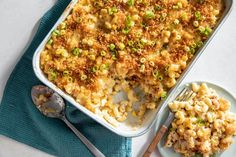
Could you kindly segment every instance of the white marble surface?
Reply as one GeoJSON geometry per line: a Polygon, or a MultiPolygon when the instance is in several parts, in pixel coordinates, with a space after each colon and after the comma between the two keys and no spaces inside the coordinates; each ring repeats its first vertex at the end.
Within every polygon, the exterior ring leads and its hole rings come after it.
{"type": "MultiPolygon", "coordinates": [[[[35,26],[42,15],[54,4],[56,0],[0,0],[0,73],[0,98],[2,97],[2,93],[6,82],[12,70],[27,46],[35,31],[35,26]]],[[[234,9],[230,16],[215,37],[184,81],[187,82],[197,80],[204,80],[218,84],[224,87],[236,95],[236,9],[234,9]]],[[[11,157],[16,156],[33,157],[50,157],[50,155],[44,153],[23,144],[17,142],[5,137],[0,136],[0,157],[11,157]]],[[[144,150],[147,146],[154,134],[153,129],[150,132],[140,137],[133,139],[132,151],[133,157],[141,156],[144,150]]],[[[157,156],[157,151],[152,156],[157,156]]]]}

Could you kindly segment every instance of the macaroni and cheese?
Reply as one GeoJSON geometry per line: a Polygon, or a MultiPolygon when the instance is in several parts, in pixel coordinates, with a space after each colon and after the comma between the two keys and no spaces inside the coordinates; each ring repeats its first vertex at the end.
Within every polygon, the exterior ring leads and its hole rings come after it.
{"type": "Polygon", "coordinates": [[[44,49],[41,54],[40,63],[41,68],[48,79],[74,98],[76,101],[91,111],[102,116],[109,122],[113,124],[126,120],[129,113],[134,116],[142,119],[146,111],[156,109],[159,101],[165,98],[167,93],[174,85],[187,65],[198,49],[208,37],[220,17],[223,7],[220,0],[162,0],[158,1],[154,0],[79,0],[68,16],[53,32],[44,49]],[[119,102],[114,102],[112,97],[121,91],[126,92],[126,99],[119,102]],[[136,102],[140,101],[141,97],[145,99],[139,107],[134,107],[136,102]],[[144,95],[134,92],[134,88],[138,88],[145,93],[144,95]]]}
{"type": "Polygon", "coordinates": [[[168,147],[173,147],[176,152],[181,153],[185,157],[191,157],[195,155],[200,154],[204,157],[209,157],[215,153],[225,150],[232,144],[233,136],[236,135],[236,114],[229,111],[231,105],[229,101],[217,95],[216,91],[210,88],[204,83],[200,85],[193,83],[192,85],[192,89],[194,93],[193,97],[188,100],[184,101],[176,101],[169,103],[169,107],[174,114],[175,114],[175,118],[172,124],[165,146],[168,147]]]}

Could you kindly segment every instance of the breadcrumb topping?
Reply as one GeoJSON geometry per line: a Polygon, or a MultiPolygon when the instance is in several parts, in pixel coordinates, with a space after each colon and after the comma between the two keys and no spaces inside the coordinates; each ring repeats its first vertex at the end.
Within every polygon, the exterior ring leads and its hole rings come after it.
{"type": "Polygon", "coordinates": [[[203,44],[210,34],[221,14],[223,7],[220,0],[162,0],[158,1],[154,0],[79,0],[68,16],[52,33],[51,37],[45,47],[41,54],[41,68],[49,80],[75,98],[77,102],[86,107],[93,112],[98,113],[105,113],[119,121],[119,119],[125,120],[126,118],[118,118],[113,108],[121,106],[113,102],[111,97],[120,91],[124,91],[129,95],[129,92],[138,86],[145,94],[145,102],[137,109],[133,109],[133,104],[141,99],[136,93],[130,94],[127,99],[130,103],[126,107],[124,112],[119,111],[120,115],[127,117],[128,112],[135,111],[141,118],[144,114],[141,110],[155,109],[159,101],[165,98],[167,93],[171,87],[173,87],[183,71],[196,52],[203,44]],[[102,100],[106,100],[106,103],[102,103],[102,100]]]}

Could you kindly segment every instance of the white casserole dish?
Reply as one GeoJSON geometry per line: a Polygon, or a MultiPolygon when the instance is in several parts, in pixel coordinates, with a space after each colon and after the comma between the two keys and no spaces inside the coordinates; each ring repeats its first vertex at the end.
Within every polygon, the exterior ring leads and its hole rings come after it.
{"type": "Polygon", "coordinates": [[[225,19],[228,15],[231,9],[232,5],[232,0],[222,0],[225,4],[225,8],[224,12],[215,29],[209,38],[205,43],[203,47],[199,49],[195,56],[189,64],[188,66],[181,76],[178,80],[175,86],[169,91],[168,95],[169,95],[165,101],[160,102],[157,109],[150,111],[148,111],[145,115],[142,125],[135,127],[132,126],[127,124],[126,122],[120,123],[120,125],[116,127],[107,122],[106,120],[90,111],[78,103],[70,96],[60,89],[46,78],[40,68],[40,54],[44,48],[45,45],[49,39],[51,35],[51,33],[68,15],[75,4],[78,0],[72,0],[71,2],[62,14],[56,23],[44,39],[37,49],[34,55],[33,60],[33,68],[36,75],[40,81],[60,94],[61,96],[72,104],[81,111],[102,125],[117,134],[121,136],[128,137],[134,137],[142,135],[148,131],[154,123],[157,117],[158,117],[158,113],[162,112],[165,107],[166,107],[166,103],[164,102],[168,102],[169,97],[174,93],[188,72],[196,61],[197,59],[202,53],[204,49],[212,38],[221,24],[223,23],[225,19]]]}

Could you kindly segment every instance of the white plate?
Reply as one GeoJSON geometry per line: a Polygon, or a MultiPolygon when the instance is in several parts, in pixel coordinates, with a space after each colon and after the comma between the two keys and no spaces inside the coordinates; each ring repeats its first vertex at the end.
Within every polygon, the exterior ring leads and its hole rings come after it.
{"type": "MultiPolygon", "coordinates": [[[[236,113],[236,98],[225,89],[219,86],[212,83],[204,82],[199,82],[201,81],[195,83],[199,83],[197,84],[205,83],[209,86],[207,87],[214,89],[220,97],[224,97],[225,98],[231,102],[231,107],[230,111],[236,113]]],[[[167,132],[160,142],[157,147],[162,157],[181,157],[181,155],[177,153],[174,152],[173,148],[165,148],[164,145],[167,135],[167,132]]],[[[221,153],[216,155],[216,157],[235,157],[236,155],[236,138],[234,138],[234,143],[225,151],[221,153]]],[[[164,122],[168,115],[168,107],[166,107],[160,115],[156,123],[156,130],[160,129],[159,128],[164,122]]],[[[177,91],[172,97],[169,102],[173,101],[173,100],[184,87],[192,84],[193,82],[182,85],[182,86],[179,87],[177,91]]]]}

